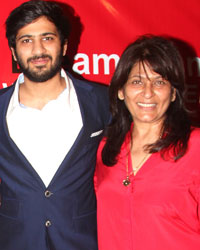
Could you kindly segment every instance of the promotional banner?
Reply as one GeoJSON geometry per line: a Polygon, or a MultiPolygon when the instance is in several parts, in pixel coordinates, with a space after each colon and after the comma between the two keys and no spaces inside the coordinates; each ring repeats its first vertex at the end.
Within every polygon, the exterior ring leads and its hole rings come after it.
{"type": "MultiPolygon", "coordinates": [[[[148,34],[165,35],[174,41],[179,48],[184,60],[187,79],[188,94],[186,101],[189,109],[197,111],[196,118],[198,119],[199,102],[200,66],[200,37],[199,33],[200,21],[199,8],[200,10],[200,0],[194,0],[187,1],[177,0],[170,0],[166,1],[154,0],[142,0],[138,1],[128,0],[63,0],[59,1],[68,15],[72,23],[72,30],[68,45],[68,52],[65,64],[68,69],[72,69],[78,76],[86,79],[108,85],[121,54],[127,45],[136,39],[139,35],[148,34]]],[[[0,28],[0,54],[1,58],[0,63],[1,72],[0,77],[0,88],[11,85],[17,77],[19,73],[19,69],[12,59],[5,35],[5,21],[11,10],[25,1],[22,0],[14,0],[10,1],[4,1],[1,5],[0,28]]]]}

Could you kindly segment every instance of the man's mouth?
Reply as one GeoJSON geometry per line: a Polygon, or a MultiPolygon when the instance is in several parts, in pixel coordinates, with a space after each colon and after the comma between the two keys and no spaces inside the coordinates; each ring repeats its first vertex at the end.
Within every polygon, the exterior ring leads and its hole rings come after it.
{"type": "Polygon", "coordinates": [[[51,61],[51,57],[46,55],[42,55],[44,56],[36,56],[28,59],[28,62],[30,62],[34,64],[46,64],[50,59],[51,61]]]}

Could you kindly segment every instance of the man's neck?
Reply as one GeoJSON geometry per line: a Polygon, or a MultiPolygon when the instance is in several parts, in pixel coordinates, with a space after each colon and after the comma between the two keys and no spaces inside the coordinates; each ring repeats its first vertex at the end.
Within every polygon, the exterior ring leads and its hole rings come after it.
{"type": "Polygon", "coordinates": [[[60,72],[51,79],[45,82],[35,82],[31,81],[25,77],[24,78],[24,83],[20,84],[19,93],[19,102],[24,105],[30,107],[35,108],[41,110],[49,101],[54,100],[55,100],[66,87],[66,83],[64,78],[60,76],[60,72]]]}

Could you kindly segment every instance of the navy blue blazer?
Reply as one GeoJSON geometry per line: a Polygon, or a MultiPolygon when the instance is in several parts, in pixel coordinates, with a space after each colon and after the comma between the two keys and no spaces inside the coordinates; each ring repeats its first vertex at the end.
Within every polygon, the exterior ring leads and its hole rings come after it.
{"type": "MultiPolygon", "coordinates": [[[[93,185],[93,176],[96,160],[96,153],[102,134],[92,137],[91,134],[97,131],[103,130],[109,121],[107,87],[102,85],[94,84],[88,82],[75,79],[71,76],[77,94],[83,121],[83,127],[71,149],[58,169],[55,175],[47,188],[37,173],[9,136],[6,120],[6,114],[9,102],[14,89],[14,85],[0,91],[0,196],[1,200],[0,205],[0,250],[97,250],[96,217],[96,200],[93,185]]],[[[45,167],[48,172],[48,166],[45,167]]]]}

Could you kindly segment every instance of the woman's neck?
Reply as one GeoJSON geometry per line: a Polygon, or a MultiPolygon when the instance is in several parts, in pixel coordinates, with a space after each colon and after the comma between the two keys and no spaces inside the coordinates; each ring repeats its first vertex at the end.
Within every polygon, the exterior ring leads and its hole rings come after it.
{"type": "Polygon", "coordinates": [[[148,123],[144,124],[134,123],[131,135],[132,137],[132,146],[133,148],[135,144],[136,145],[140,147],[142,147],[146,145],[151,144],[157,141],[162,135],[162,131],[163,121],[160,121],[160,122],[152,124],[148,123]]]}

